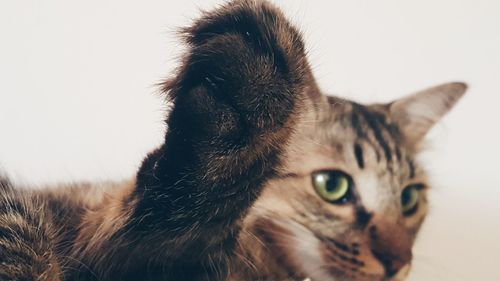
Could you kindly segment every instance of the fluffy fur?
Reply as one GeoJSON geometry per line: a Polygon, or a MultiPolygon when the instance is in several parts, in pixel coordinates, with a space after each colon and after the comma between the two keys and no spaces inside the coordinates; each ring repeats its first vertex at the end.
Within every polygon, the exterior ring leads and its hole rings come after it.
{"type": "Polygon", "coordinates": [[[425,190],[430,186],[416,158],[423,137],[436,121],[449,110],[465,91],[465,85],[458,83],[447,84],[426,90],[393,103],[367,106],[322,95],[313,78],[300,34],[275,7],[266,2],[241,0],[229,3],[211,12],[207,12],[184,31],[187,51],[174,77],[162,85],[173,106],[166,120],[167,130],[164,144],[146,157],[136,176],[128,182],[52,187],[41,190],[16,189],[6,180],[0,181],[0,280],[304,280],[383,280],[403,277],[410,263],[413,242],[426,213],[425,190]],[[352,201],[345,204],[332,204],[321,199],[311,185],[311,173],[322,170],[340,170],[349,174],[355,184],[352,201]],[[418,208],[410,215],[402,214],[401,191],[412,183],[422,187],[418,208]]]}

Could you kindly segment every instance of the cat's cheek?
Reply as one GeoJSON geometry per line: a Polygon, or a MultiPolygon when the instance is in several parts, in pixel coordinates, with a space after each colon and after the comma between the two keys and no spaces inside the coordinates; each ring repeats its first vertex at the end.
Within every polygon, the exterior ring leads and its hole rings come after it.
{"type": "Polygon", "coordinates": [[[303,273],[306,277],[316,281],[331,281],[332,277],[325,269],[326,265],[322,257],[321,252],[322,243],[312,232],[301,225],[293,222],[291,222],[286,224],[286,228],[292,234],[294,243],[291,248],[292,256],[294,256],[300,268],[302,268],[303,273]]]}
{"type": "Polygon", "coordinates": [[[332,253],[327,245],[326,245],[311,231],[302,225],[292,221],[288,221],[281,226],[294,238],[289,240],[289,246],[288,250],[298,268],[302,271],[303,275],[314,281],[333,281],[348,280],[365,281],[382,280],[384,275],[384,269],[374,256],[364,246],[361,251],[361,255],[357,258],[363,262],[364,266],[354,271],[348,270],[350,264],[338,264],[339,257],[332,257],[332,253]]]}
{"type": "Polygon", "coordinates": [[[262,216],[255,219],[252,227],[254,232],[259,239],[267,244],[266,249],[271,251],[269,255],[279,258],[281,268],[299,278],[309,279],[315,281],[336,281],[325,269],[325,264],[321,254],[320,248],[322,245],[320,240],[309,230],[300,224],[292,220],[281,217],[274,217],[271,219],[267,216],[262,216]]]}

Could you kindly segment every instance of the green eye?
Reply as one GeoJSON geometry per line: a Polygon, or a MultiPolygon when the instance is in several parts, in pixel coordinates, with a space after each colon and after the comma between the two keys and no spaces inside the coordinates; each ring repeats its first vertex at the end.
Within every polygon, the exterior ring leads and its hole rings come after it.
{"type": "Polygon", "coordinates": [[[411,185],[407,187],[403,190],[401,194],[401,198],[402,210],[405,215],[409,215],[413,214],[416,210],[417,209],[420,196],[420,190],[422,187],[422,185],[417,184],[415,185],[411,185]]]}
{"type": "Polygon", "coordinates": [[[315,189],[319,196],[320,196],[325,200],[331,203],[338,203],[336,204],[346,203],[350,199],[352,182],[350,177],[342,172],[338,171],[322,171],[312,174],[312,182],[315,189]]]}

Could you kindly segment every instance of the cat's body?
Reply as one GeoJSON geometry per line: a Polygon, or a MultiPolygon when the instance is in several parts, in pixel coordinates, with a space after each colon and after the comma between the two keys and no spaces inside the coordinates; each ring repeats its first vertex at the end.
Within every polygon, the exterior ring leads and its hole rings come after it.
{"type": "Polygon", "coordinates": [[[41,190],[16,189],[5,179],[0,184],[0,280],[299,280],[310,277],[313,281],[333,280],[383,280],[405,272],[411,260],[411,247],[426,211],[427,178],[415,159],[419,144],[426,132],[463,94],[466,86],[458,83],[439,86],[387,105],[365,106],[322,95],[314,81],[299,34],[272,5],[257,1],[236,1],[205,15],[186,31],[189,50],[176,76],[163,86],[174,105],[168,117],[165,144],[147,156],[135,178],[123,183],[53,187],[41,190]]]}

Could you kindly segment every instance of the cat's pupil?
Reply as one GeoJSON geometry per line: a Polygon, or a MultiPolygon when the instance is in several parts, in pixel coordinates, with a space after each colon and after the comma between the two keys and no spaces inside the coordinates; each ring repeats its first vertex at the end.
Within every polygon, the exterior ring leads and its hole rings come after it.
{"type": "Polygon", "coordinates": [[[339,176],[330,176],[327,178],[326,189],[329,192],[334,192],[338,189],[340,184],[341,184],[341,180],[339,176]]]}
{"type": "Polygon", "coordinates": [[[417,208],[418,203],[419,199],[419,189],[423,186],[418,184],[416,185],[411,185],[407,187],[402,191],[401,196],[401,202],[403,210],[404,215],[411,215],[417,208]]]}
{"type": "Polygon", "coordinates": [[[410,202],[412,194],[410,190],[411,189],[405,189],[402,193],[402,205],[405,206],[410,202]]]}

